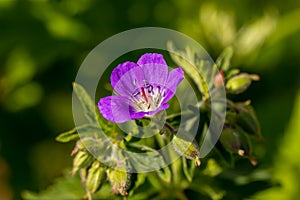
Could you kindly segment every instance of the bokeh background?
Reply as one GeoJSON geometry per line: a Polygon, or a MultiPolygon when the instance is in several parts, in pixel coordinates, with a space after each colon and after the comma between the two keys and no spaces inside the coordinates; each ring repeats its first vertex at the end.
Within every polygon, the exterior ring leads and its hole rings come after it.
{"type": "Polygon", "coordinates": [[[20,198],[20,193],[24,190],[40,191],[60,176],[65,168],[72,165],[70,154],[73,144],[60,144],[54,141],[56,135],[73,127],[71,104],[72,82],[75,78],[77,70],[85,57],[94,47],[107,38],[122,31],[142,26],[156,26],[169,28],[180,31],[200,42],[215,60],[224,48],[230,45],[236,50],[231,64],[245,71],[257,73],[261,76],[261,81],[253,84],[247,92],[237,98],[242,101],[251,98],[261,124],[265,142],[260,143],[255,147],[259,162],[258,167],[270,171],[273,181],[281,185],[256,194],[255,199],[297,199],[300,194],[300,76],[300,2],[294,0],[274,1],[232,0],[227,1],[219,0],[205,1],[187,0],[153,0],[147,1],[133,0],[129,1],[79,0],[30,1],[0,0],[0,199],[20,198]]]}

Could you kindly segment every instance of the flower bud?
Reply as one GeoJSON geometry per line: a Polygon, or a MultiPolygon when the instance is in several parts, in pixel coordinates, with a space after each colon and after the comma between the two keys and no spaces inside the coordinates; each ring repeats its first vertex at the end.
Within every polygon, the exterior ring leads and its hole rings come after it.
{"type": "Polygon", "coordinates": [[[254,110],[252,107],[252,106],[244,104],[237,104],[237,109],[236,122],[245,132],[251,135],[254,135],[260,138],[262,138],[261,133],[260,126],[254,110]]]}
{"type": "Polygon", "coordinates": [[[132,186],[134,182],[133,180],[134,178],[133,174],[127,172],[125,166],[124,166],[113,169],[109,169],[107,170],[108,178],[112,186],[112,192],[115,194],[120,194],[123,196],[124,196],[128,195],[128,191],[132,186]]]}
{"type": "Polygon", "coordinates": [[[90,168],[89,167],[88,174],[86,180],[86,188],[89,193],[94,193],[98,191],[101,187],[104,181],[105,181],[106,175],[104,168],[102,168],[100,162],[96,160],[95,160],[90,168]]]}
{"type": "Polygon", "coordinates": [[[253,80],[257,81],[258,79],[259,81],[259,76],[257,75],[250,75],[246,73],[241,73],[241,74],[234,76],[230,79],[228,81],[226,84],[226,88],[229,93],[238,94],[244,92],[250,85],[253,80]]]}
{"type": "Polygon", "coordinates": [[[171,143],[173,148],[178,154],[183,156],[188,159],[195,159],[195,165],[198,166],[201,164],[199,155],[200,153],[199,151],[199,147],[195,141],[188,141],[175,135],[174,136],[171,143]]]}
{"type": "Polygon", "coordinates": [[[225,128],[222,132],[220,137],[220,141],[223,146],[228,152],[240,154],[238,155],[243,156],[250,152],[250,147],[249,142],[245,135],[238,130],[233,128],[225,128]]]}
{"type": "Polygon", "coordinates": [[[79,151],[76,155],[73,161],[73,168],[71,174],[73,175],[81,168],[87,167],[91,165],[94,159],[93,156],[91,156],[88,152],[84,151],[79,151]]]}
{"type": "Polygon", "coordinates": [[[224,73],[222,70],[220,71],[219,72],[215,77],[214,79],[214,83],[215,87],[219,87],[223,85],[224,85],[224,73]]]}

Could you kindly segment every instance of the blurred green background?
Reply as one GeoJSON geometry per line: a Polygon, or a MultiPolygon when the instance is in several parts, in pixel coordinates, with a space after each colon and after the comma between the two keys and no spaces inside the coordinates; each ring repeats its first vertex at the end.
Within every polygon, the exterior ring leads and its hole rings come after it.
{"type": "Polygon", "coordinates": [[[259,162],[258,168],[270,170],[274,183],[279,183],[280,187],[271,188],[256,195],[253,199],[296,199],[300,194],[300,102],[300,58],[300,2],[292,0],[255,1],[251,0],[208,1],[156,0],[144,1],[136,0],[128,1],[78,0],[34,1],[0,0],[0,152],[0,199],[19,198],[22,189],[37,191],[43,189],[62,174],[63,169],[71,165],[70,153],[73,145],[58,144],[53,138],[60,133],[73,127],[71,104],[72,82],[75,78],[77,70],[85,57],[94,47],[107,38],[122,31],[142,26],[156,26],[169,28],[180,31],[200,42],[215,60],[225,46],[232,45],[235,50],[232,65],[245,71],[257,73],[261,76],[261,81],[252,85],[248,92],[236,98],[241,101],[251,98],[262,127],[262,132],[266,140],[254,148],[259,162]]]}

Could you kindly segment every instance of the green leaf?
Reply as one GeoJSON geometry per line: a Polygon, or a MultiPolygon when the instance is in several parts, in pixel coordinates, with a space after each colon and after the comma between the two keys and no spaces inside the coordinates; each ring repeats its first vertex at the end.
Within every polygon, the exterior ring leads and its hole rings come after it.
{"type": "Polygon", "coordinates": [[[168,183],[172,182],[171,181],[171,172],[169,167],[168,166],[163,168],[159,170],[157,170],[157,172],[158,176],[164,181],[168,183]]]}
{"type": "Polygon", "coordinates": [[[90,124],[84,124],[86,125],[79,126],[76,128],[74,128],[69,131],[62,133],[55,138],[58,141],[64,143],[68,142],[82,138],[87,137],[92,137],[96,138],[101,137],[102,131],[101,133],[101,129],[97,127],[90,124]]]}
{"type": "Polygon", "coordinates": [[[214,177],[221,173],[223,170],[216,160],[211,158],[207,160],[207,164],[205,169],[203,170],[203,174],[204,174],[208,176],[214,177]]]}
{"type": "Polygon", "coordinates": [[[55,138],[55,140],[59,142],[66,143],[74,140],[78,140],[79,139],[79,135],[77,134],[77,130],[78,129],[74,128],[69,131],[62,133],[55,138]]]}
{"type": "Polygon", "coordinates": [[[93,102],[88,94],[84,88],[79,84],[74,82],[73,85],[73,89],[83,108],[85,113],[85,115],[89,122],[93,123],[97,123],[97,116],[95,110],[95,106],[93,102]]]}
{"type": "Polygon", "coordinates": [[[136,180],[134,188],[131,190],[130,191],[128,196],[131,197],[128,199],[133,200],[150,199],[151,196],[152,198],[154,194],[158,192],[159,189],[157,189],[151,185],[148,179],[150,178],[148,177],[153,177],[157,180],[156,176],[152,176],[148,173],[146,174],[139,173],[136,180]],[[148,192],[145,192],[146,191],[148,192]]]}
{"type": "Polygon", "coordinates": [[[193,163],[191,163],[191,160],[189,160],[184,157],[182,157],[183,166],[183,170],[184,174],[189,182],[193,182],[192,181],[194,174],[195,166],[197,166],[193,163]]]}
{"type": "MultiPolygon", "coordinates": [[[[160,169],[166,166],[165,160],[164,159],[162,155],[156,150],[148,146],[139,144],[130,144],[130,146],[138,149],[138,150],[144,152],[142,153],[132,154],[128,154],[129,158],[128,159],[132,162],[130,163],[134,163],[134,167],[135,167],[137,171],[153,171],[153,169],[160,169]]],[[[167,173],[169,172],[164,172],[167,173]]]]}
{"type": "Polygon", "coordinates": [[[233,55],[233,49],[230,45],[229,47],[225,48],[218,58],[217,57],[216,64],[219,70],[221,70],[221,69],[225,71],[227,71],[229,68],[231,59],[233,55]]]}
{"type": "Polygon", "coordinates": [[[213,79],[215,75],[215,70],[212,63],[206,60],[202,59],[200,59],[196,52],[191,49],[188,47],[183,51],[175,48],[173,43],[172,42],[168,42],[167,44],[167,48],[172,52],[177,52],[171,54],[172,59],[190,76],[195,83],[199,90],[203,96],[204,100],[205,99],[209,98],[209,88],[211,88],[213,84],[213,79]]]}
{"type": "Polygon", "coordinates": [[[39,200],[60,199],[82,199],[82,198],[85,194],[85,190],[82,186],[81,181],[79,175],[71,176],[69,171],[64,172],[64,176],[56,180],[54,184],[43,191],[39,193],[35,193],[30,191],[23,191],[21,195],[24,200],[39,200]]]}

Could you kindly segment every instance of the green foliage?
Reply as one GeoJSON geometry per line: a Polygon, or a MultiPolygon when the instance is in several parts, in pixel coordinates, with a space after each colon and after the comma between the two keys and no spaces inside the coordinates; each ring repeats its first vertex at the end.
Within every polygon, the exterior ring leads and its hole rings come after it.
{"type": "Polygon", "coordinates": [[[24,199],[29,199],[34,200],[34,199],[38,200],[49,199],[80,199],[85,193],[85,189],[82,187],[81,182],[79,175],[71,176],[69,175],[69,171],[67,171],[64,176],[55,181],[55,184],[47,189],[47,190],[42,192],[38,194],[32,192],[26,191],[24,191],[22,195],[24,199]]]}
{"type": "MultiPolygon", "coordinates": [[[[256,165],[256,160],[253,155],[251,140],[247,137],[261,138],[259,125],[253,108],[249,105],[249,101],[245,103],[238,103],[228,100],[228,113],[226,117],[224,129],[221,135],[219,144],[214,151],[221,152],[220,157],[214,153],[210,156],[224,159],[219,161],[212,159],[204,159],[204,168],[200,161],[199,136],[190,143],[188,132],[196,121],[193,112],[189,113],[189,118],[184,125],[186,131],[183,137],[177,136],[176,117],[168,117],[164,127],[166,131],[160,133],[165,136],[159,135],[150,139],[145,139],[134,140],[123,134],[121,130],[116,129],[114,123],[104,126],[104,132],[93,123],[99,120],[99,124],[103,124],[105,120],[96,116],[95,107],[83,87],[74,82],[74,91],[82,106],[86,117],[91,124],[86,124],[59,135],[56,139],[61,142],[67,142],[73,140],[78,140],[72,153],[74,155],[72,175],[79,171],[82,183],[86,190],[85,198],[90,199],[97,198],[98,194],[101,198],[107,194],[102,188],[110,184],[112,194],[124,196],[129,196],[133,198],[141,197],[135,192],[145,184],[151,184],[147,187],[155,187],[151,195],[163,199],[166,191],[171,191],[174,187],[178,189],[177,195],[184,199],[188,190],[193,190],[197,179],[205,177],[208,182],[201,182],[197,192],[212,199],[220,199],[231,195],[224,188],[208,184],[212,182],[218,182],[218,178],[223,176],[237,160],[238,156],[249,159],[252,165],[256,165]],[[170,158],[177,153],[183,158],[163,168],[166,164],[164,158],[156,149],[164,147],[169,142],[173,145],[168,150],[170,158]],[[131,173],[135,166],[130,163],[138,163],[141,170],[149,171],[154,166],[159,169],[155,172],[149,173],[146,179],[143,174],[137,174],[131,173]],[[152,158],[150,159],[140,154],[124,154],[123,149],[139,153],[145,153],[152,158]],[[231,159],[227,163],[225,150],[231,159]],[[158,178],[163,181],[158,183],[158,178]],[[196,169],[196,165],[201,167],[196,169]],[[79,139],[76,132],[80,135],[79,139]],[[142,183],[138,182],[143,179],[142,183]]],[[[217,74],[215,70],[208,69],[203,66],[203,62],[194,60],[189,62],[200,63],[194,70],[199,76],[190,78],[202,86],[197,87],[202,97],[201,106],[193,105],[193,109],[200,109],[201,113],[208,116],[202,119],[202,123],[209,125],[210,107],[207,84],[211,89],[225,84],[229,93],[241,93],[249,87],[254,76],[237,71],[233,73],[229,69],[230,58],[232,57],[232,49],[228,48],[221,54],[216,65],[222,68],[222,72],[217,74]],[[246,77],[247,84],[239,79],[246,77]],[[203,87],[203,81],[208,83],[203,87]]],[[[156,131],[161,116],[157,115],[153,120],[154,124],[150,131],[156,131]]],[[[146,118],[132,122],[142,126],[149,125],[146,118]]],[[[142,130],[132,123],[131,130],[137,134],[143,134],[142,130]]],[[[186,52],[176,51],[180,54],[193,55],[187,47],[186,52]]],[[[32,194],[28,193],[23,196],[27,199],[32,194]]],[[[183,68],[187,70],[193,65],[188,65],[183,68]]],[[[183,60],[175,60],[182,64],[183,60]]],[[[172,199],[176,196],[168,195],[172,199]]],[[[246,184],[252,184],[251,180],[246,184]]],[[[200,129],[204,132],[207,129],[200,129]]]]}
{"type": "Polygon", "coordinates": [[[73,140],[77,140],[79,139],[79,135],[77,134],[77,130],[78,129],[74,128],[72,130],[65,132],[57,136],[56,139],[57,141],[65,143],[65,142],[69,142],[73,140]]]}
{"type": "Polygon", "coordinates": [[[206,65],[209,64],[207,65],[211,64],[202,59],[198,59],[198,57],[195,51],[188,47],[183,51],[175,48],[173,43],[170,41],[167,45],[169,50],[172,52],[176,52],[176,54],[171,54],[172,59],[173,59],[178,66],[182,66],[184,70],[191,78],[195,83],[201,93],[205,99],[209,98],[209,88],[212,86],[206,84],[211,84],[212,77],[209,76],[211,68],[206,65]],[[187,60],[183,58],[188,58],[188,60],[187,60]],[[177,56],[180,55],[182,56],[177,56]]]}
{"type": "MultiPolygon", "coordinates": [[[[218,0],[206,1],[116,1],[74,0],[54,1],[0,1],[1,44],[0,51],[1,62],[0,77],[0,104],[1,170],[4,164],[3,177],[4,200],[6,192],[15,195],[11,198],[18,199],[20,191],[29,188],[36,191],[45,188],[53,179],[61,174],[61,170],[72,163],[67,157],[71,151],[72,141],[68,144],[56,144],[49,142],[59,131],[70,129],[73,125],[72,115],[71,90],[70,84],[74,79],[77,68],[85,56],[97,43],[114,34],[138,26],[155,26],[170,27],[192,37],[203,45],[214,59],[229,45],[234,52],[228,62],[220,57],[215,60],[219,69],[224,69],[225,73],[218,75],[219,79],[226,81],[239,73],[237,67],[250,73],[259,73],[262,79],[260,83],[253,86],[240,95],[231,94],[227,97],[236,102],[244,102],[250,97],[257,114],[254,118],[248,109],[239,113],[238,109],[227,110],[227,120],[236,126],[228,127],[246,132],[252,143],[252,154],[257,157],[258,163],[256,167],[247,166],[249,163],[236,154],[228,154],[220,144],[209,156],[224,169],[220,176],[230,178],[211,184],[215,189],[203,187],[201,195],[199,185],[203,186],[210,182],[198,174],[210,162],[211,158],[202,159],[202,167],[196,168],[193,180],[198,183],[193,186],[195,193],[188,188],[185,192],[188,198],[208,198],[224,196],[228,199],[244,198],[267,187],[261,181],[269,178],[273,173],[272,182],[281,184],[276,187],[249,198],[272,199],[276,198],[295,199],[300,195],[297,187],[299,166],[297,156],[300,150],[297,145],[299,129],[298,105],[299,99],[297,95],[299,88],[299,45],[300,16],[299,3],[293,0],[281,1],[254,1],[250,0],[240,1],[233,0],[227,1],[218,0]],[[241,188],[235,185],[249,179],[254,183],[241,188]],[[216,190],[217,185],[231,185],[224,192],[216,190]],[[227,164],[235,160],[234,170],[228,172],[227,164]],[[265,137],[265,142],[256,143],[257,131],[264,136],[258,136],[259,142],[265,137]],[[257,117],[262,126],[257,126],[257,117]]],[[[152,179],[145,175],[137,176],[141,186],[129,191],[130,199],[149,199],[164,190],[169,192],[154,172],[152,179]]],[[[78,142],[72,154],[103,142],[94,138],[99,129],[86,125],[87,135],[83,143],[78,142]]],[[[101,189],[94,197],[100,193],[100,199],[118,198],[110,193],[109,184],[104,184],[101,189]]],[[[109,131],[114,125],[98,119],[106,135],[113,138],[121,133],[109,131]]],[[[75,129],[61,137],[61,141],[77,140],[78,136],[75,129]]],[[[186,162],[182,161],[183,179],[187,173],[185,169],[195,168],[193,159],[186,162]]],[[[179,114],[170,113],[170,121],[175,128],[179,114]]],[[[128,135],[124,140],[140,142],[137,138],[128,135]]],[[[201,113],[201,125],[207,115],[201,113]]],[[[85,187],[78,184],[77,191],[85,187]]],[[[170,190],[179,198],[181,194],[175,194],[174,190],[170,190]]],[[[196,82],[192,77],[189,81],[196,82]]]]}
{"type": "Polygon", "coordinates": [[[86,117],[91,124],[96,123],[97,123],[97,117],[95,111],[95,107],[93,102],[90,97],[87,93],[82,86],[76,83],[73,83],[73,89],[76,96],[79,100],[84,110],[84,113],[86,117]]]}

